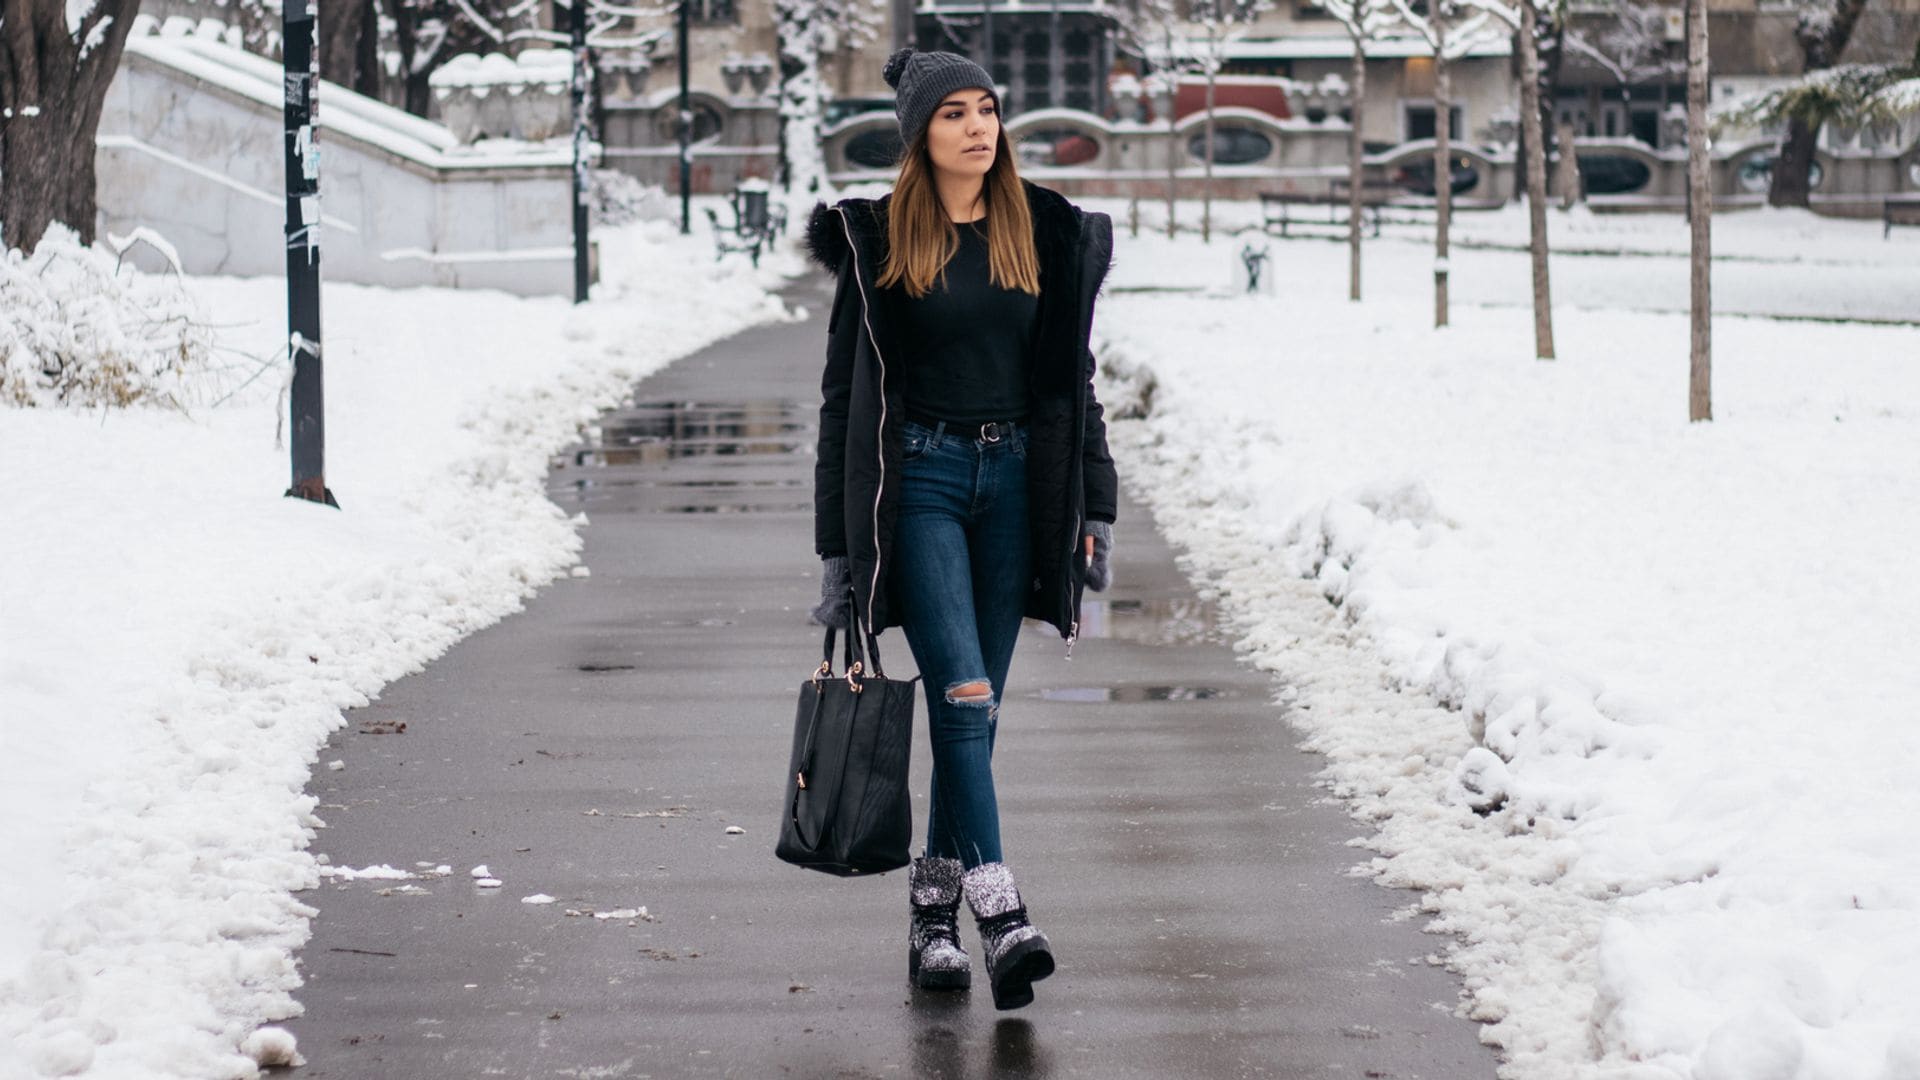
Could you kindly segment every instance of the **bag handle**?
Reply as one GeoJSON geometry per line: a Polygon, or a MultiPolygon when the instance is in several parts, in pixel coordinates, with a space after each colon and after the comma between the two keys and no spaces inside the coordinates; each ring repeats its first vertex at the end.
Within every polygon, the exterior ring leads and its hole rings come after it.
{"type": "MultiPolygon", "coordinates": [[[[881,663],[876,635],[862,620],[853,592],[850,588],[846,595],[845,606],[851,618],[844,644],[844,669],[852,678],[855,662],[862,662],[862,671],[882,678],[886,677],[881,663]]],[[[837,629],[828,625],[824,636],[822,665],[818,672],[819,677],[830,677],[832,673],[831,661],[837,629]]]]}

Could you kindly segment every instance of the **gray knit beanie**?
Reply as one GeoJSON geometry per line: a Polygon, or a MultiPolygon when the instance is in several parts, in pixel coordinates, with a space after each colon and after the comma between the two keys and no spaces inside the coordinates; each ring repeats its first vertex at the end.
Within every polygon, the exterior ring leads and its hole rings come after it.
{"type": "Polygon", "coordinates": [[[921,52],[907,48],[894,53],[885,64],[883,74],[885,81],[896,90],[896,113],[903,145],[910,146],[929,124],[932,115],[946,96],[956,91],[977,87],[998,94],[986,69],[963,56],[946,52],[921,52]]]}

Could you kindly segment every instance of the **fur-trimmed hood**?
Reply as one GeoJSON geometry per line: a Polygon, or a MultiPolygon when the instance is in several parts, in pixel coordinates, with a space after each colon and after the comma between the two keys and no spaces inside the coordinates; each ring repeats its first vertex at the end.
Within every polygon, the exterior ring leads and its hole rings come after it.
{"type": "MultiPolygon", "coordinates": [[[[876,270],[885,257],[887,241],[887,213],[892,195],[877,199],[849,198],[830,207],[822,202],[814,207],[806,226],[805,247],[813,260],[835,276],[842,272],[851,250],[848,241],[849,232],[869,267],[876,270]]],[[[1063,195],[1023,180],[1043,269],[1050,249],[1063,255],[1075,252],[1083,235],[1085,214],[1063,195]]],[[[1104,261],[1095,269],[1102,280],[1111,262],[1111,246],[1109,242],[1104,261]]]]}

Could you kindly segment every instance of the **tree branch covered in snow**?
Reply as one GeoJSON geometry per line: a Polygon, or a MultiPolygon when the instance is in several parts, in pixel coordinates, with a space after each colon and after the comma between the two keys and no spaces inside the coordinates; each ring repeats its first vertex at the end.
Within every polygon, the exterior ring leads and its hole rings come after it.
{"type": "Polygon", "coordinates": [[[1353,40],[1361,43],[1384,36],[1400,21],[1392,0],[1322,0],[1321,8],[1344,27],[1353,40]]]}
{"type": "Polygon", "coordinates": [[[1787,84],[1740,98],[1712,111],[1712,121],[1716,127],[1761,127],[1798,119],[1812,127],[1832,122],[1855,125],[1895,121],[1920,110],[1920,72],[1914,65],[1849,64],[1811,72],[1787,84]]]}
{"type": "MultiPolygon", "coordinates": [[[[177,277],[137,274],[104,249],[82,245],[70,230],[55,224],[30,256],[11,251],[0,264],[0,308],[9,316],[0,322],[0,405],[116,407],[151,405],[181,409],[192,403],[209,369],[214,336],[177,277]]],[[[158,242],[162,255],[172,260],[171,251],[158,242]]]]}
{"type": "Polygon", "coordinates": [[[1629,0],[1616,8],[1613,21],[1595,38],[1570,30],[1565,41],[1570,51],[1577,51],[1598,63],[1623,84],[1683,77],[1685,72],[1685,60],[1668,56],[1666,36],[1666,8],[1656,3],[1629,0]]]}
{"type": "Polygon", "coordinates": [[[1495,0],[1432,0],[1424,13],[1416,10],[1412,0],[1392,0],[1402,22],[1424,41],[1430,51],[1438,50],[1444,34],[1444,59],[1450,62],[1464,57],[1474,50],[1505,36],[1519,23],[1517,11],[1495,0]],[[1444,20],[1444,32],[1435,25],[1444,20]]]}
{"type": "Polygon", "coordinates": [[[831,99],[831,89],[821,71],[821,57],[830,44],[849,50],[874,39],[881,25],[882,12],[879,0],[774,0],[774,19],[778,45],[780,134],[786,189],[795,202],[808,204],[827,193],[828,187],[822,144],[825,105],[831,99]]]}

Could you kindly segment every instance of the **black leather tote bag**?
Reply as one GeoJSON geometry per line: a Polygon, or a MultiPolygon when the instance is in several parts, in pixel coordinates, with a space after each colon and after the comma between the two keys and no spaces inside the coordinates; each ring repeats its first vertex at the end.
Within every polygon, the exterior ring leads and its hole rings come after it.
{"type": "Polygon", "coordinates": [[[860,624],[856,614],[846,635],[845,674],[835,677],[831,666],[836,630],[827,629],[821,666],[800,689],[776,856],[788,863],[841,876],[881,873],[907,865],[913,824],[908,779],[916,678],[904,681],[885,678],[875,640],[860,624]]]}

